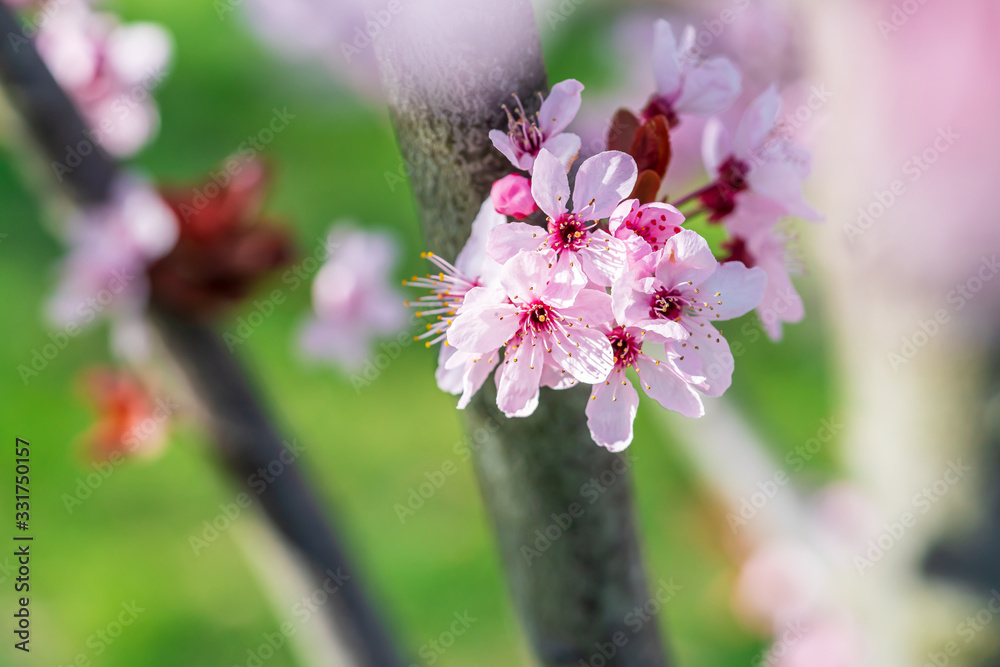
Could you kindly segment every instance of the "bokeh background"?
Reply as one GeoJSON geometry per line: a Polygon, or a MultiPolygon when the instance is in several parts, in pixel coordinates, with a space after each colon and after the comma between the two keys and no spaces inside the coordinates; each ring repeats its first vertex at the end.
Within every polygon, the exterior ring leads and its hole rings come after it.
{"type": "MultiPolygon", "coordinates": [[[[118,466],[80,505],[68,510],[64,500],[94,468],[79,443],[94,418],[78,386],[80,371],[109,357],[105,326],[75,337],[27,387],[16,372],[49,339],[41,313],[62,251],[47,225],[14,124],[8,123],[0,158],[0,328],[0,418],[6,438],[28,438],[33,451],[33,651],[28,664],[3,641],[0,664],[70,665],[81,654],[101,666],[240,665],[287,617],[294,600],[273,592],[282,565],[261,568],[263,519],[248,512],[197,556],[189,543],[237,492],[216,463],[191,406],[182,408],[162,457],[118,466]],[[145,610],[110,646],[92,639],[132,600],[145,610]]],[[[238,349],[286,431],[304,446],[303,467],[327,503],[401,645],[417,664],[432,664],[417,651],[449,626],[455,613],[467,612],[478,621],[433,663],[489,667],[528,664],[527,650],[507,595],[495,544],[468,461],[459,453],[466,442],[453,399],[434,386],[435,352],[412,344],[364,387],[344,373],[303,360],[295,346],[295,334],[310,308],[308,287],[292,289],[277,277],[260,290],[281,289],[289,297],[238,349]],[[404,523],[394,507],[449,461],[458,471],[404,523]]],[[[385,108],[335,81],[325,66],[282,59],[251,32],[240,7],[221,18],[213,3],[193,0],[116,0],[108,5],[128,20],[157,20],[172,30],[177,46],[173,70],[156,94],[162,117],[161,135],[134,163],[157,181],[189,183],[212,168],[270,120],[273,108],[286,109],[296,117],[263,153],[276,169],[268,210],[292,226],[303,257],[315,250],[334,220],[392,232],[401,242],[400,278],[422,271],[420,229],[385,108]]],[[[677,424],[650,407],[639,411],[632,453],[639,518],[651,586],[671,580],[683,587],[658,618],[682,666],[751,665],[772,640],[739,622],[731,605],[741,550],[725,522],[726,509],[679,441],[677,424]]],[[[781,344],[768,343],[750,317],[722,327],[732,344],[742,344],[731,396],[777,461],[815,436],[824,419],[846,419],[842,353],[834,350],[837,318],[851,316],[822,298],[821,279],[835,271],[815,258],[815,231],[803,229],[801,289],[809,312],[805,323],[788,327],[781,344]]],[[[557,29],[542,31],[551,82],[573,77],[587,85],[585,97],[619,89],[623,60],[607,33],[623,7],[590,0],[557,29]]],[[[817,489],[846,473],[838,437],[792,475],[800,488],[817,489]]],[[[265,661],[271,667],[309,664],[291,644],[265,661]]],[[[8,618],[11,557],[0,556],[3,616],[8,618]]],[[[220,324],[231,331],[254,307],[251,302],[220,324]]],[[[0,478],[0,496],[13,496],[9,474],[0,478]]]]}

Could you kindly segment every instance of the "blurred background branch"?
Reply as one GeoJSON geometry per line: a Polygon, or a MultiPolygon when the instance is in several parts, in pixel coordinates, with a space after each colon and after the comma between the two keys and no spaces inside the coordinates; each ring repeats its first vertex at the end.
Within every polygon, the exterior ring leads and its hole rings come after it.
{"type": "MultiPolygon", "coordinates": [[[[283,536],[301,552],[319,582],[339,572],[345,574],[337,595],[331,598],[336,635],[347,643],[352,666],[389,667],[403,664],[360,582],[358,570],[348,561],[341,541],[321,509],[321,503],[294,461],[295,456],[282,456],[288,450],[242,367],[209,326],[153,305],[150,317],[202,402],[223,461],[235,481],[257,500],[283,536]],[[249,488],[250,478],[259,470],[280,459],[285,469],[260,494],[249,488]]],[[[48,159],[61,161],[69,148],[86,143],[92,149],[86,154],[81,150],[81,164],[63,173],[64,184],[81,204],[92,205],[108,201],[120,167],[88,135],[86,126],[29,41],[5,38],[0,49],[0,72],[6,92],[48,159]]],[[[14,37],[23,31],[11,9],[0,3],[0,34],[14,37]]]]}

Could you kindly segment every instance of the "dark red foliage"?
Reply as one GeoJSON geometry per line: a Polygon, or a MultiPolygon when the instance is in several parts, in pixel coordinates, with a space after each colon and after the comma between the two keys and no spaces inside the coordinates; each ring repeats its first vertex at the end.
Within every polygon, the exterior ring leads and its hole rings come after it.
{"type": "Polygon", "coordinates": [[[655,201],[663,179],[668,169],[672,155],[668,120],[662,115],[655,116],[644,122],[626,109],[620,109],[613,118],[609,131],[607,144],[609,149],[626,152],[635,159],[639,172],[639,178],[630,197],[639,199],[643,204],[655,201]]]}
{"type": "Polygon", "coordinates": [[[269,170],[261,161],[231,158],[221,170],[197,186],[162,188],[161,193],[180,223],[179,241],[171,252],[150,267],[151,298],[157,303],[179,313],[196,317],[212,315],[246,297],[258,281],[270,272],[287,264],[293,256],[291,233],[260,213],[270,180],[269,170]]]}
{"type": "Polygon", "coordinates": [[[734,158],[730,158],[719,167],[719,176],[713,185],[705,190],[700,196],[701,201],[709,211],[709,220],[713,222],[721,221],[735,210],[736,204],[736,195],[748,188],[746,177],[749,172],[749,165],[739,161],[734,158]]]}

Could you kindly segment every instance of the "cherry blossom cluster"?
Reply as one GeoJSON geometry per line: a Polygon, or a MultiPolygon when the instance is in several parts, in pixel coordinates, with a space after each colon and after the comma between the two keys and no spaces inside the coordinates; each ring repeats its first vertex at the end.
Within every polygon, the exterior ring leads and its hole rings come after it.
{"type": "Polygon", "coordinates": [[[710,183],[676,199],[661,194],[671,157],[669,132],[691,115],[711,116],[730,107],[742,92],[741,76],[730,60],[700,57],[691,27],[678,40],[667,21],[656,23],[652,62],[657,89],[640,112],[619,111],[610,125],[607,150],[577,163],[581,139],[566,131],[580,108],[583,85],[573,79],[556,84],[533,114],[515,96],[513,108],[505,107],[509,127],[489,133],[492,143],[518,171],[496,182],[472,225],[471,237],[453,264],[433,253],[426,254],[438,272],[408,282],[429,292],[412,303],[420,315],[433,318],[421,338],[428,345],[442,343],[437,378],[440,389],[460,396],[458,407],[463,409],[492,373],[497,387],[497,406],[507,417],[525,417],[537,409],[541,386],[561,390],[581,383],[593,386],[585,417],[595,443],[618,452],[630,445],[639,398],[634,382],[661,406],[693,418],[705,414],[701,396],[720,396],[731,384],[735,358],[716,325],[758,309],[772,338],[780,336],[781,322],[801,319],[801,304],[787,275],[784,240],[774,229],[783,216],[818,218],[800,192],[809,167],[807,155],[794,144],[779,122],[781,99],[776,87],[768,89],[750,104],[732,135],[718,119],[709,120],[704,137],[704,155],[710,183]],[[686,226],[699,217],[702,223],[723,226],[727,235],[715,254],[704,237],[686,226]],[[790,302],[779,312],[769,312],[778,298],[790,302]]]}

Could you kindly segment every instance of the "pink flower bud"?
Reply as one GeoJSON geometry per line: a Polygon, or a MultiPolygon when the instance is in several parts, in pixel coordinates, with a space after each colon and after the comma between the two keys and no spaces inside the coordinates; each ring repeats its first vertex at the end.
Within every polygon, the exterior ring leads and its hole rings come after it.
{"type": "Polygon", "coordinates": [[[497,212],[517,219],[522,220],[538,209],[531,192],[531,180],[521,175],[511,174],[495,182],[491,190],[491,196],[497,212]]]}

